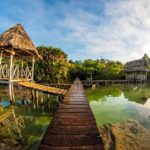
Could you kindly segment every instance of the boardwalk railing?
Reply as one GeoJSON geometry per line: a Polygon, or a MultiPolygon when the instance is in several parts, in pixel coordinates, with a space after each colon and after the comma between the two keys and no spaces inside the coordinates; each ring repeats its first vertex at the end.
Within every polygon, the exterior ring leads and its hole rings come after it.
{"type": "Polygon", "coordinates": [[[98,131],[94,117],[89,105],[89,104],[84,93],[84,90],[82,85],[79,79],[75,80],[69,91],[65,96],[64,100],[63,100],[55,114],[53,119],[46,132],[43,138],[39,147],[39,150],[104,150],[104,148],[102,140],[98,131]]]}
{"type": "Polygon", "coordinates": [[[104,85],[111,84],[125,84],[132,83],[135,81],[133,80],[82,80],[82,82],[84,85],[88,85],[89,83],[89,85],[94,84],[98,84],[96,85],[102,84],[106,84],[104,85]]]}

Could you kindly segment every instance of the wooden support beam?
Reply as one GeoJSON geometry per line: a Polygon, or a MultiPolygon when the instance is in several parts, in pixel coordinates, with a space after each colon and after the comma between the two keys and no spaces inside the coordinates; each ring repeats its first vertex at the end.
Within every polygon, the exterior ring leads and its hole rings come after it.
{"type": "Polygon", "coordinates": [[[0,61],[0,66],[2,62],[2,60],[3,50],[2,52],[1,50],[0,61]]]}
{"type": "Polygon", "coordinates": [[[21,65],[21,78],[23,78],[23,68],[24,62],[22,60],[21,65]]]}
{"type": "Polygon", "coordinates": [[[10,61],[9,72],[9,82],[13,81],[12,80],[12,76],[13,64],[13,55],[11,53],[10,57],[10,61]]]}
{"type": "Polygon", "coordinates": [[[34,70],[35,58],[33,56],[32,63],[32,82],[34,79],[34,70]]]}

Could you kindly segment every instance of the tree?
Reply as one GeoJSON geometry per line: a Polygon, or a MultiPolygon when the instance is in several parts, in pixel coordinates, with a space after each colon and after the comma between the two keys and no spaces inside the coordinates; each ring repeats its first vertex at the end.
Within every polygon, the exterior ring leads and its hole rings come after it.
{"type": "Polygon", "coordinates": [[[117,61],[113,61],[101,59],[94,60],[90,59],[87,59],[83,61],[74,61],[76,62],[70,61],[70,62],[73,66],[73,67],[69,69],[69,73],[72,78],[73,76],[73,80],[77,75],[80,79],[84,80],[88,77],[90,76],[91,78],[99,80],[108,79],[122,79],[124,75],[123,70],[124,65],[121,62],[117,61]]]}
{"type": "Polygon", "coordinates": [[[38,50],[43,59],[42,60],[38,60],[35,64],[35,80],[38,82],[57,83],[55,82],[59,83],[60,81],[63,82],[65,80],[67,80],[68,74],[68,65],[67,54],[64,53],[61,49],[52,47],[50,46],[48,47],[44,46],[40,46],[36,48],[38,49],[38,50]]]}

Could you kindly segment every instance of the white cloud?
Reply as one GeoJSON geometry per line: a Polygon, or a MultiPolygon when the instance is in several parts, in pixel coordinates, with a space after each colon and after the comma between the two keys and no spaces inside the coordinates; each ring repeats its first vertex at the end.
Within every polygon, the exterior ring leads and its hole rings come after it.
{"type": "MultiPolygon", "coordinates": [[[[33,40],[38,45],[43,44],[48,45],[52,45],[60,47],[68,53],[70,58],[76,59],[95,58],[101,58],[101,57],[123,61],[123,62],[135,59],[141,58],[144,53],[148,53],[150,57],[150,0],[111,0],[107,1],[103,0],[86,1],[82,0],[70,1],[67,3],[60,1],[54,4],[46,4],[42,1],[38,0],[28,1],[28,0],[21,3],[16,3],[10,4],[11,9],[7,7],[6,12],[8,9],[12,11],[12,15],[16,15],[14,21],[14,17],[8,17],[2,15],[2,12],[0,16],[0,20],[4,23],[0,25],[2,29],[9,26],[13,24],[17,21],[23,24],[33,40]]],[[[12,0],[13,3],[16,0],[12,0]]]]}
{"type": "Polygon", "coordinates": [[[108,58],[120,60],[125,62],[133,59],[137,59],[141,57],[146,53],[150,54],[150,1],[146,0],[140,1],[142,0],[126,0],[122,1],[110,1],[105,3],[105,15],[102,19],[102,16],[98,14],[91,14],[87,11],[81,9],[76,12],[76,14],[72,13],[71,15],[66,15],[66,18],[61,23],[63,27],[69,28],[72,32],[72,34],[67,36],[72,39],[76,39],[81,41],[85,46],[85,51],[86,55],[90,57],[99,58],[103,56],[103,55],[108,58]]]}

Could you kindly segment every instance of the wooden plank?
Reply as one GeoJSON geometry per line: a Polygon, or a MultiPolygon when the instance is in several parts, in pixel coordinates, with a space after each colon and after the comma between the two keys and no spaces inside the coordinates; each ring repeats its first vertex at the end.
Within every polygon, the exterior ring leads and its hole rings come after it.
{"type": "Polygon", "coordinates": [[[91,110],[88,108],[84,109],[86,108],[79,108],[81,109],[77,108],[73,108],[75,109],[69,108],[67,109],[59,108],[57,112],[58,113],[91,113],[91,110]]]}
{"type": "Polygon", "coordinates": [[[46,132],[43,138],[39,147],[39,150],[91,150],[104,150],[104,146],[99,134],[94,117],[86,98],[84,94],[84,90],[82,85],[80,81],[79,80],[75,80],[74,84],[72,86],[69,91],[65,96],[64,100],[63,100],[55,114],[53,119],[46,132]]]}
{"type": "Polygon", "coordinates": [[[49,145],[41,145],[39,149],[40,150],[99,150],[103,149],[103,147],[100,143],[99,145],[85,146],[73,147],[73,145],[70,149],[70,147],[66,147],[54,146],[49,147],[49,145]]]}
{"type": "Polygon", "coordinates": [[[96,126],[95,120],[92,118],[68,118],[70,119],[66,118],[55,117],[53,121],[52,120],[51,125],[55,124],[63,126],[62,125],[66,126],[64,125],[69,126],[67,125],[74,126],[84,126],[85,124],[90,125],[95,125],[96,126]]]}
{"type": "Polygon", "coordinates": [[[63,126],[55,124],[52,125],[54,126],[51,126],[47,133],[50,134],[50,133],[55,134],[61,134],[68,135],[66,134],[73,135],[84,135],[82,134],[86,135],[90,135],[89,134],[93,135],[93,134],[95,135],[96,133],[98,137],[99,135],[99,133],[97,133],[97,127],[94,125],[90,125],[86,126],[88,125],[79,126],[78,124],[78,126],[74,125],[76,126],[71,125],[73,126],[67,125],[69,126],[63,126]]]}
{"type": "Polygon", "coordinates": [[[58,94],[63,95],[67,93],[67,90],[56,88],[43,85],[37,84],[38,83],[26,82],[21,82],[17,83],[21,86],[22,86],[33,89],[41,91],[46,92],[53,94],[60,95],[58,94]]]}
{"type": "Polygon", "coordinates": [[[80,108],[85,108],[89,109],[89,105],[75,105],[77,104],[71,105],[72,104],[69,105],[61,104],[60,103],[59,108],[67,109],[71,108],[69,109],[80,108]]]}
{"type": "Polygon", "coordinates": [[[48,134],[47,132],[47,136],[44,137],[42,141],[42,144],[45,144],[51,146],[56,146],[67,147],[67,146],[71,147],[74,146],[72,147],[77,146],[82,146],[95,145],[100,144],[100,139],[98,135],[99,134],[88,135],[82,134],[84,135],[70,135],[66,134],[68,135],[54,134],[48,134]]]}

